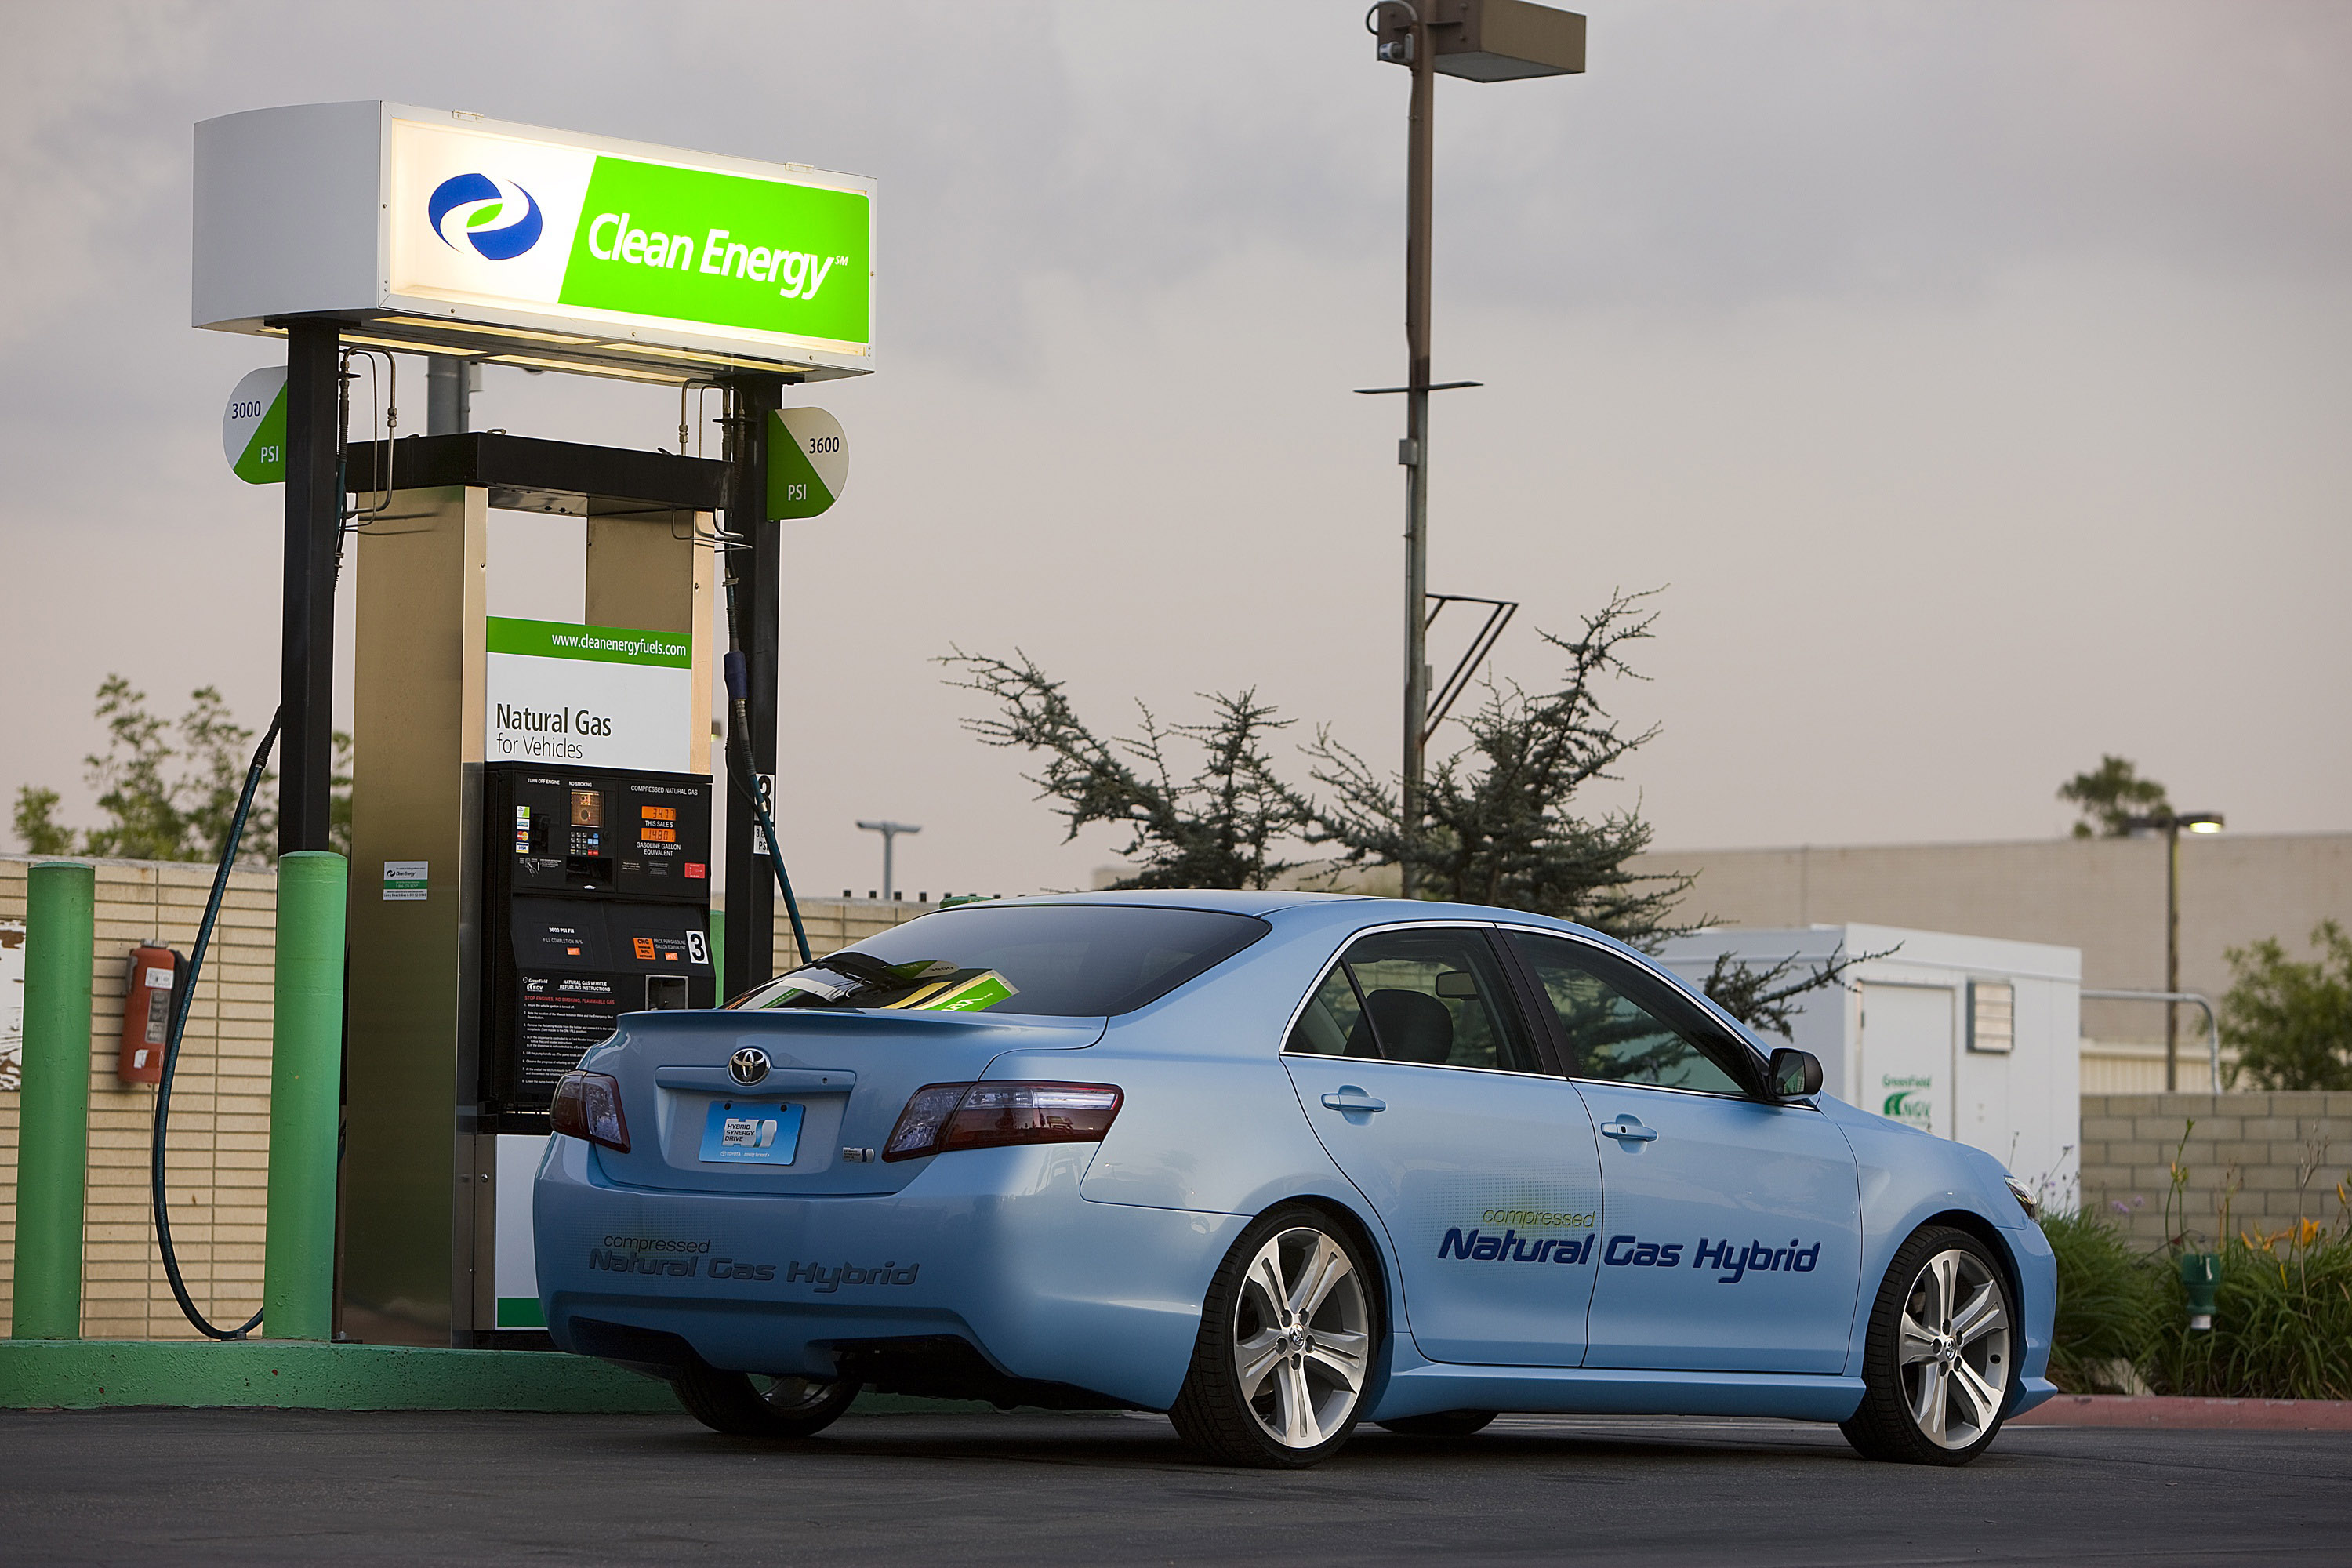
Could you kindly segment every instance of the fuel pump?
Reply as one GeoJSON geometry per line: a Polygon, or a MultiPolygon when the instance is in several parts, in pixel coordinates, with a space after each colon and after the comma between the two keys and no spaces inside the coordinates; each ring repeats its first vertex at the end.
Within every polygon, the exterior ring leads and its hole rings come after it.
{"type": "Polygon", "coordinates": [[[501,1134],[544,1134],[552,1088],[586,1049],[612,1035],[623,1012],[713,1006],[716,983],[709,936],[710,798],[709,781],[689,775],[495,763],[484,768],[483,1052],[482,1116],[501,1134]]]}

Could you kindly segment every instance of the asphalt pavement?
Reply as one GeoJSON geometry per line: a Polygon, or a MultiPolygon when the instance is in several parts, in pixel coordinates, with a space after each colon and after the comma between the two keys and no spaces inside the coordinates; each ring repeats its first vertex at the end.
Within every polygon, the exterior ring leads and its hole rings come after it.
{"type": "Polygon", "coordinates": [[[1832,1428],[1763,1421],[1508,1417],[1470,1440],[1408,1439],[1368,1429],[1336,1459],[1308,1473],[1238,1472],[1192,1460],[1158,1416],[987,1414],[851,1415],[809,1442],[770,1447],[713,1436],[683,1417],[483,1414],[123,1410],[0,1414],[0,1559],[11,1563],[498,1562],[715,1563],[1401,1563],[1606,1560],[1643,1563],[2111,1563],[2352,1562],[2352,1434],[2010,1428],[1978,1463],[1957,1471],[1871,1464],[1855,1458],[1832,1428]]]}

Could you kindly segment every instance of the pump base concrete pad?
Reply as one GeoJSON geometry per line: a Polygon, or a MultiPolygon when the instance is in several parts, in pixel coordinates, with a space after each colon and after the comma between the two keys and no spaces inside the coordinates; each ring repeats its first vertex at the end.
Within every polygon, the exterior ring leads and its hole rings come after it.
{"type": "Polygon", "coordinates": [[[0,1340],[0,1408],[85,1410],[116,1406],[247,1407],[359,1410],[496,1410],[559,1413],[646,1413],[678,1409],[668,1385],[600,1362],[555,1352],[476,1351],[283,1341],[49,1341],[0,1340]]]}
{"type": "Polygon", "coordinates": [[[1369,1429],[1324,1467],[1298,1474],[1224,1469],[1192,1459],[1160,1417],[1043,1415],[850,1415],[805,1443],[728,1440],[677,1415],[110,1410],[0,1415],[0,1534],[9,1561],[392,1563],[506,1562],[867,1563],[1405,1563],[1575,1561],[1764,1567],[1889,1563],[2264,1563],[2339,1557],[2352,1444],[2336,1434],[2011,1428],[1974,1465],[1947,1471],[1862,1461],[1830,1427],[1767,1421],[1507,1417],[1468,1440],[1412,1439],[1369,1429]]]}

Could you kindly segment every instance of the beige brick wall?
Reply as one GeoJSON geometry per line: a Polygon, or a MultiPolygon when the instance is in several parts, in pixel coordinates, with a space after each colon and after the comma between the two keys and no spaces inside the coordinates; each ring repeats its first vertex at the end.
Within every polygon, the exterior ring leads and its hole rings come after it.
{"type": "Polygon", "coordinates": [[[2081,1166],[2083,1205],[2121,1224],[2135,1239],[2152,1244],[2166,1240],[2165,1205],[2176,1158],[2186,1178],[2174,1225],[2210,1242],[2228,1231],[2263,1236],[2309,1219],[2333,1226],[2347,1217],[2337,1184],[2352,1182],[2352,1092],[2284,1091],[2238,1094],[2085,1094],[2083,1098],[2081,1166]]]}
{"type": "MultiPolygon", "coordinates": [[[[191,1004],[175,1083],[168,1165],[175,1244],[192,1294],[214,1321],[242,1321],[259,1303],[266,1191],[275,877],[269,872],[235,873],[204,973],[191,1004]]],[[[189,951],[210,885],[209,867],[101,860],[97,864],[89,1168],[86,1188],[82,1331],[91,1338],[195,1338],[172,1300],[152,1237],[147,1192],[154,1089],[121,1084],[114,1075],[128,950],[144,942],[189,951]]],[[[0,1092],[0,1313],[12,1301],[18,1095],[0,1092]]],[[[29,859],[0,858],[0,919],[24,919],[29,859]]]]}
{"type": "MultiPolygon", "coordinates": [[[[190,1011],[174,1084],[168,1169],[173,1238],[184,1278],[199,1307],[215,1323],[239,1323],[259,1305],[265,1232],[274,936],[275,872],[236,872],[190,1011]]],[[[147,1174],[155,1090],[120,1083],[114,1075],[128,949],[147,942],[190,952],[211,882],[208,865],[99,860],[97,869],[89,1169],[86,1186],[83,1334],[94,1338],[196,1338],[173,1300],[152,1237],[147,1174]]],[[[802,905],[814,949],[824,953],[921,913],[932,905],[821,899],[802,905]]],[[[0,1090],[0,1326],[12,1304],[19,1096],[0,1090]]],[[[29,858],[0,858],[0,920],[24,919],[29,858]]],[[[775,940],[780,961],[792,952],[789,923],[779,914],[775,940]]]]}

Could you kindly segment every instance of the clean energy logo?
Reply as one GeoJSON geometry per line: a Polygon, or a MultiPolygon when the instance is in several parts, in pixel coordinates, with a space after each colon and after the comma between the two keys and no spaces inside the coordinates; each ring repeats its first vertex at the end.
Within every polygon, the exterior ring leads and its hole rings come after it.
{"type": "Polygon", "coordinates": [[[533,196],[519,185],[476,172],[452,176],[436,188],[428,201],[428,219],[438,237],[453,248],[468,247],[488,260],[509,260],[527,253],[541,238],[544,226],[542,211],[533,196]]]}

